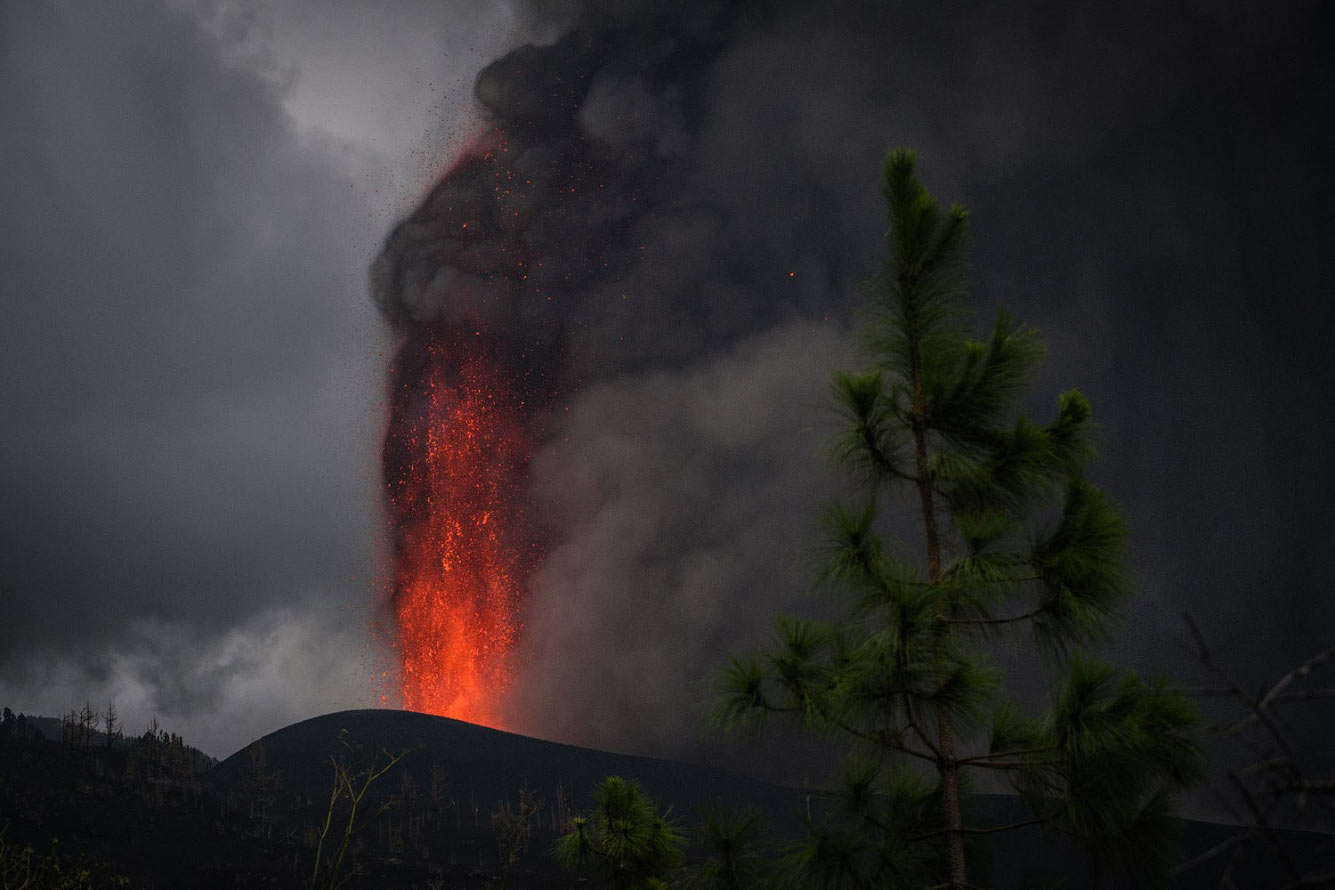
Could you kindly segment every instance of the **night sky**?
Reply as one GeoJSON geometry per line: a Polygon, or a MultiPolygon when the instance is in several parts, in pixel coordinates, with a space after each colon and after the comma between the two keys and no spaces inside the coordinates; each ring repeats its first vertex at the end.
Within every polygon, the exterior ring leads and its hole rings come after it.
{"type": "Polygon", "coordinates": [[[862,282],[880,269],[886,224],[876,178],[888,147],[916,148],[929,189],[971,209],[975,297],[984,326],[1003,305],[1044,332],[1051,354],[1029,407],[1045,417],[1058,391],[1080,386],[1102,427],[1103,457],[1092,473],[1129,515],[1136,592],[1112,658],[1200,683],[1181,617],[1190,611],[1223,664],[1251,686],[1331,644],[1335,629],[1332,309],[1331,150],[1319,135],[1334,99],[1329,5],[1317,2],[945,3],[697,3],[686,16],[663,17],[654,4],[498,3],[222,3],[0,4],[0,283],[0,704],[47,715],[114,700],[133,731],[153,717],[220,757],[286,723],[336,708],[372,706],[385,650],[369,633],[383,589],[387,547],[378,460],[391,333],[373,300],[370,269],[388,235],[487,120],[507,122],[535,180],[551,182],[574,144],[594,153],[598,193],[567,203],[540,196],[551,224],[530,239],[559,305],[520,319],[560,348],[531,463],[529,508],[549,529],[545,558],[533,573],[511,725],[531,735],[637,753],[700,758],[715,744],[699,734],[711,674],[726,655],[762,643],[777,612],[811,612],[808,564],[818,510],[839,487],[824,461],[833,420],[824,398],[833,369],[860,367],[849,336],[862,282]]]}

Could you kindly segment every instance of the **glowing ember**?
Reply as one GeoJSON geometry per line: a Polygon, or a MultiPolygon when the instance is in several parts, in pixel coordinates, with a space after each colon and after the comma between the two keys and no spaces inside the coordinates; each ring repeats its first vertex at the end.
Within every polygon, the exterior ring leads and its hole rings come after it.
{"type": "Polygon", "coordinates": [[[512,392],[480,333],[435,330],[424,345],[411,369],[397,366],[393,414],[385,448],[386,483],[397,532],[393,606],[399,629],[403,707],[498,727],[499,701],[511,682],[509,656],[517,638],[527,553],[518,543],[523,539],[518,486],[527,457],[518,397],[512,392]]]}

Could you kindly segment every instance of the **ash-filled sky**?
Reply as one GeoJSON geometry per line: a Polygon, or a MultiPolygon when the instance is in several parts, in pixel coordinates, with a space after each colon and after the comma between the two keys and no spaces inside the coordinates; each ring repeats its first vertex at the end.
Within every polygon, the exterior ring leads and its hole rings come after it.
{"type": "Polygon", "coordinates": [[[549,170],[573,141],[593,146],[613,186],[545,235],[548,274],[611,254],[610,271],[586,278],[555,322],[568,362],[532,460],[531,508],[551,529],[545,560],[534,573],[511,723],[534,736],[641,753],[698,758],[709,677],[723,658],[765,640],[774,613],[809,611],[806,564],[818,510],[837,487],[823,460],[831,425],[823,400],[830,371],[859,364],[848,338],[860,284],[883,262],[884,211],[875,184],[887,148],[915,147],[929,189],[972,210],[975,298],[985,322],[1004,304],[1045,333],[1051,356],[1031,404],[1042,413],[1060,389],[1082,387],[1103,427],[1104,455],[1093,474],[1129,514],[1137,591],[1113,657],[1198,682],[1180,615],[1191,611],[1225,666],[1255,684],[1335,638],[1333,413],[1331,151],[1320,135],[1335,93],[1329,5],[1313,2],[951,3],[699,3],[675,17],[650,4],[376,2],[134,2],[0,5],[0,177],[4,198],[0,261],[5,307],[0,336],[0,704],[47,715],[114,700],[133,730],[153,717],[219,757],[286,723],[332,709],[373,705],[382,651],[368,633],[387,555],[378,461],[390,335],[370,295],[369,270],[391,228],[412,210],[487,115],[472,102],[476,75],[502,55],[483,96],[494,113],[528,114],[526,170],[549,170]],[[555,77],[573,100],[543,103],[555,77]],[[625,243],[597,242],[611,218],[625,243]]]}

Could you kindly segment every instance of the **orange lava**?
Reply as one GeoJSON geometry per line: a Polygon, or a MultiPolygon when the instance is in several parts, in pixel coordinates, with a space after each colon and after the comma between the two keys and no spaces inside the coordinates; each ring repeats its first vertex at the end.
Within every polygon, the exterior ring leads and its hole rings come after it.
{"type": "Polygon", "coordinates": [[[427,370],[416,382],[415,408],[390,431],[408,459],[386,477],[391,506],[398,520],[393,606],[398,626],[398,646],[402,661],[402,707],[501,728],[499,706],[512,680],[510,657],[518,637],[525,559],[520,547],[518,482],[527,458],[520,403],[479,337],[460,333],[443,343],[434,338],[428,347],[427,370]]]}

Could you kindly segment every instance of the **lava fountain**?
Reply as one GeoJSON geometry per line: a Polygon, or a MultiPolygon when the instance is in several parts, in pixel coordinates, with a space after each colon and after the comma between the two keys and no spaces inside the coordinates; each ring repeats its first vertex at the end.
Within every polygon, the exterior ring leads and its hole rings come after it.
{"type": "Polygon", "coordinates": [[[490,725],[498,723],[497,703],[511,681],[507,658],[517,639],[525,563],[514,532],[518,498],[516,480],[525,460],[525,436],[517,414],[520,406],[483,344],[462,336],[450,343],[432,342],[427,346],[425,375],[404,386],[422,387],[402,401],[385,447],[395,471],[387,481],[391,510],[402,536],[394,577],[394,610],[402,659],[402,699],[404,708],[490,725]]]}
{"type": "Polygon", "coordinates": [[[392,230],[371,269],[373,296],[397,339],[389,370],[390,418],[382,449],[382,468],[393,546],[388,609],[404,707],[505,728],[507,695],[516,679],[526,603],[525,583],[542,557],[543,525],[525,511],[530,456],[558,418],[563,395],[625,351],[626,293],[609,287],[638,263],[644,246],[634,224],[670,185],[661,163],[584,136],[578,114],[612,36],[577,30],[550,46],[521,46],[480,72],[474,94],[491,128],[465,150],[412,212],[392,230]]]}
{"type": "Polygon", "coordinates": [[[522,218],[514,209],[503,145],[493,141],[475,146],[442,180],[422,209],[391,238],[391,245],[431,232],[422,262],[379,266],[373,273],[381,303],[400,337],[390,369],[390,416],[382,452],[382,466],[394,543],[390,605],[395,623],[403,708],[500,727],[500,704],[513,679],[512,658],[521,628],[524,580],[537,557],[536,539],[524,517],[523,490],[531,444],[525,401],[528,374],[510,313],[525,278],[526,265],[513,235],[522,218]]]}

